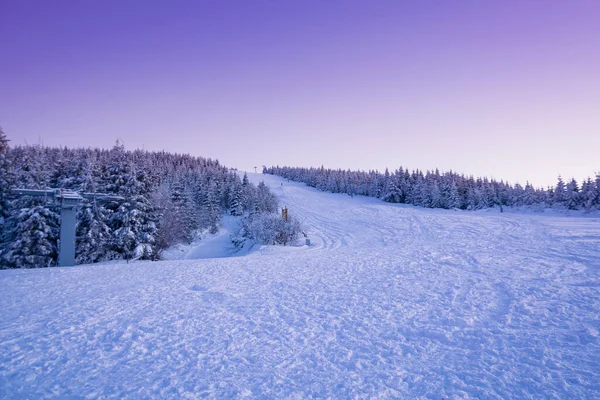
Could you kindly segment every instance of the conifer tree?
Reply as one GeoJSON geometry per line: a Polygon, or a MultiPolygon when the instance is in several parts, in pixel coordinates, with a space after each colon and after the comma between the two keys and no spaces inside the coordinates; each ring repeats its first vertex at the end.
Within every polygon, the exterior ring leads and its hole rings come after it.
{"type": "Polygon", "coordinates": [[[216,197],[216,185],[212,181],[202,194],[201,215],[202,228],[208,228],[210,233],[215,234],[218,230],[218,221],[219,221],[221,212],[218,200],[216,197]]]}
{"type": "Polygon", "coordinates": [[[263,180],[257,185],[257,198],[255,212],[268,213],[276,213],[278,208],[278,204],[277,199],[273,193],[269,190],[263,180]]]}
{"type": "Polygon", "coordinates": [[[111,231],[107,224],[106,210],[99,205],[95,200],[84,202],[79,213],[76,231],[76,264],[82,264],[95,263],[103,260],[117,258],[117,253],[110,253],[106,246],[111,238],[111,231]]]}
{"type": "Polygon", "coordinates": [[[156,210],[146,197],[147,189],[146,175],[142,172],[137,173],[135,168],[127,163],[122,169],[123,173],[119,190],[121,195],[125,198],[111,217],[111,226],[113,233],[113,247],[118,252],[124,254],[126,259],[137,258],[148,259],[152,257],[157,227],[157,219],[156,210]]]}
{"type": "Polygon", "coordinates": [[[594,204],[595,208],[600,210],[600,173],[599,171],[596,175],[595,184],[595,197],[594,204]]]}
{"type": "Polygon", "coordinates": [[[8,140],[0,126],[0,231],[5,220],[8,217],[10,210],[9,200],[12,183],[10,167],[7,155],[9,149],[8,140]]]}
{"type": "Polygon", "coordinates": [[[586,211],[590,211],[594,208],[595,194],[595,183],[589,178],[583,182],[582,187],[580,194],[580,200],[583,207],[586,211]]]}
{"type": "Polygon", "coordinates": [[[524,191],[523,200],[522,200],[524,205],[532,205],[537,203],[537,201],[535,191],[532,185],[528,182],[527,181],[524,191]]]}
{"type": "Polygon", "coordinates": [[[563,181],[561,176],[559,176],[558,179],[557,184],[554,190],[553,203],[557,205],[563,205],[565,200],[565,191],[566,191],[564,182],[563,181]]]}
{"type": "Polygon", "coordinates": [[[580,198],[578,185],[575,179],[573,178],[567,184],[565,188],[564,199],[564,203],[567,209],[573,210],[577,209],[580,202],[580,198]]]}
{"type": "Polygon", "coordinates": [[[58,251],[59,217],[57,213],[38,200],[33,200],[29,198],[22,198],[14,202],[19,205],[12,209],[11,214],[7,220],[6,229],[8,236],[2,256],[3,261],[0,265],[10,268],[30,268],[51,267],[57,265],[58,251]]]}
{"type": "Polygon", "coordinates": [[[450,186],[448,198],[448,208],[453,209],[458,209],[462,208],[462,204],[459,192],[458,191],[457,186],[454,180],[452,180],[450,186]]]}
{"type": "Polygon", "coordinates": [[[434,208],[442,208],[443,204],[443,200],[441,195],[441,191],[440,189],[437,181],[433,181],[431,184],[429,191],[429,207],[434,208]]]}
{"type": "Polygon", "coordinates": [[[241,216],[244,210],[243,205],[243,200],[242,185],[235,181],[232,186],[230,202],[231,215],[236,216],[241,216]]]}

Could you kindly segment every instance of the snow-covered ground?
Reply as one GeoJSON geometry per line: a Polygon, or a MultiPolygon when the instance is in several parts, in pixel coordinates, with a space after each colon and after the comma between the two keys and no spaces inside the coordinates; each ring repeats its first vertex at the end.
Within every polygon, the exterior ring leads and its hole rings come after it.
{"type": "Polygon", "coordinates": [[[189,244],[179,244],[168,249],[161,253],[161,259],[166,260],[178,260],[182,259],[187,260],[241,256],[246,255],[249,249],[245,248],[241,250],[235,247],[231,241],[231,235],[237,233],[240,228],[241,218],[227,215],[221,219],[221,226],[219,230],[216,234],[211,234],[207,232],[203,232],[202,237],[189,244]]]}
{"type": "Polygon", "coordinates": [[[0,398],[80,397],[87,398],[421,398],[530,398],[583,399],[600,398],[600,219],[592,218],[431,210],[388,204],[374,199],[324,193],[272,176],[250,175],[255,182],[264,179],[292,214],[304,221],[313,245],[293,248],[263,248],[243,257],[101,265],[46,269],[0,271],[0,398]]]}

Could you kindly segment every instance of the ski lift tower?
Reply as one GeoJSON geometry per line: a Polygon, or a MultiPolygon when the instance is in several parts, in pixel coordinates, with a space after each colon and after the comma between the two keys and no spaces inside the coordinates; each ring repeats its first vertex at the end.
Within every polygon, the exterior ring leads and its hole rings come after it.
{"type": "Polygon", "coordinates": [[[60,200],[61,211],[60,234],[60,245],[58,262],[59,266],[71,266],[75,265],[75,251],[77,212],[84,198],[88,198],[98,200],[123,200],[123,197],[96,193],[80,193],[73,191],[61,189],[34,190],[26,189],[13,189],[12,193],[18,195],[40,197],[51,197],[60,200]]]}

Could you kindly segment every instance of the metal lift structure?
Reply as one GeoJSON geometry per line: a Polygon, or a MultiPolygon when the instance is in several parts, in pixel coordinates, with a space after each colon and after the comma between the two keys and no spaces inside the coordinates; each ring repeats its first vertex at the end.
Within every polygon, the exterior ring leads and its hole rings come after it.
{"type": "Polygon", "coordinates": [[[49,197],[59,200],[61,211],[60,234],[60,242],[58,265],[62,267],[75,265],[76,222],[77,216],[77,211],[81,206],[83,199],[94,199],[100,201],[119,201],[125,199],[119,196],[97,193],[81,193],[64,189],[49,189],[43,190],[21,189],[13,189],[12,193],[20,196],[49,197]]]}

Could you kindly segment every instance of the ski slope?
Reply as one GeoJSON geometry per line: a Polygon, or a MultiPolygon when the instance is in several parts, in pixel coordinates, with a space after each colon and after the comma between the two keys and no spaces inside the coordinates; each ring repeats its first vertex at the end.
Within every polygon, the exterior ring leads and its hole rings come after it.
{"type": "Polygon", "coordinates": [[[429,210],[389,204],[370,198],[324,193],[277,177],[249,174],[254,183],[264,179],[292,214],[303,220],[313,245],[287,248],[264,247],[241,257],[85,266],[49,269],[0,271],[0,398],[288,398],[292,399],[317,398],[517,398],[600,399],[600,220],[596,218],[429,210]]]}

